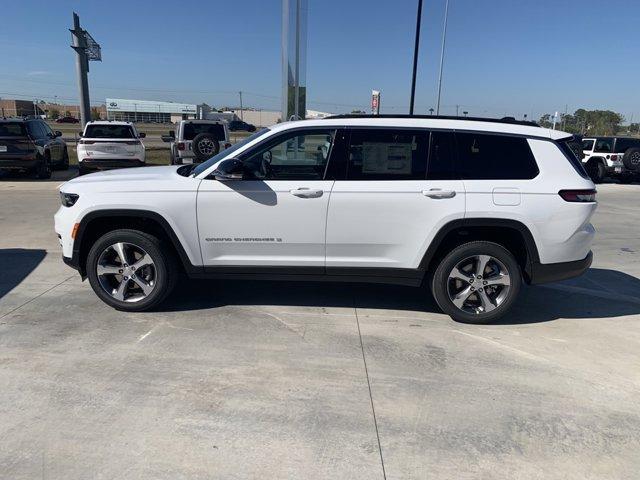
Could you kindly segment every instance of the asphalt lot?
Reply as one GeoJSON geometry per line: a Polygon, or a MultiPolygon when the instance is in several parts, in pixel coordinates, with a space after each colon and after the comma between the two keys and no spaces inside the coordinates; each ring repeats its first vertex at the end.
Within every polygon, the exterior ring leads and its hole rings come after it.
{"type": "Polygon", "coordinates": [[[104,305],[71,269],[62,264],[52,218],[59,204],[56,188],[65,173],[55,172],[53,181],[40,182],[11,179],[0,180],[0,393],[0,479],[200,479],[223,478],[386,479],[636,479],[640,470],[640,214],[640,185],[600,185],[594,265],[584,277],[558,284],[526,288],[515,311],[500,325],[478,326],[457,324],[439,312],[424,291],[405,287],[251,282],[204,282],[183,284],[159,313],[122,314],[104,305]]]}

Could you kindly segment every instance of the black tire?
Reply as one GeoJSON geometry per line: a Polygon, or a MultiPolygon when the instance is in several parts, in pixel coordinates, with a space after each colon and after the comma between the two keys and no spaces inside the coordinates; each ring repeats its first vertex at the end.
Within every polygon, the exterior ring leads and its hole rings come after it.
{"type": "Polygon", "coordinates": [[[48,154],[46,154],[40,158],[40,161],[37,166],[35,171],[35,175],[37,179],[50,179],[52,175],[52,167],[50,158],[48,154]]]}
{"type": "Polygon", "coordinates": [[[606,175],[606,169],[602,161],[597,159],[593,159],[587,163],[586,168],[588,174],[592,180],[595,184],[601,183],[604,179],[606,175]]]}
{"type": "Polygon", "coordinates": [[[192,143],[192,150],[197,161],[202,162],[207,160],[218,153],[220,150],[220,146],[218,141],[212,134],[206,133],[201,133],[196,135],[192,143]]]}
{"type": "MultiPolygon", "coordinates": [[[[487,324],[495,321],[507,313],[510,309],[518,296],[522,283],[522,275],[518,263],[512,254],[506,249],[498,244],[486,241],[474,241],[462,245],[455,248],[444,257],[436,269],[432,279],[431,286],[433,296],[439,307],[455,321],[464,323],[487,324]],[[471,313],[456,306],[450,298],[450,287],[455,280],[450,280],[450,274],[456,266],[468,259],[479,255],[484,255],[492,257],[500,263],[507,271],[510,284],[508,290],[505,290],[505,296],[498,302],[492,303],[493,310],[487,312],[471,313]]],[[[476,277],[470,281],[469,288],[474,291],[471,281],[476,282],[478,290],[482,291],[483,287],[480,282],[489,283],[476,277]]],[[[493,300],[497,300],[504,287],[493,287],[493,300]]],[[[480,302],[480,298],[477,293],[471,293],[468,298],[469,302],[480,302]]],[[[466,284],[461,281],[461,288],[465,288],[466,284]]]]}
{"type": "Polygon", "coordinates": [[[633,147],[635,148],[629,148],[625,153],[623,157],[623,163],[626,168],[631,171],[640,173],[640,148],[633,147]]]}
{"type": "Polygon", "coordinates": [[[69,158],[67,149],[66,148],[64,149],[63,158],[61,164],[59,165],[59,169],[62,170],[68,170],[69,168],[69,158]]]}
{"type": "Polygon", "coordinates": [[[86,270],[91,286],[98,297],[107,304],[118,310],[135,312],[149,310],[159,305],[171,292],[174,288],[179,271],[177,263],[173,253],[166,250],[157,237],[142,231],[127,229],[122,229],[109,232],[102,236],[92,245],[87,258],[86,270]],[[153,259],[155,280],[153,289],[146,297],[134,302],[117,300],[103,288],[97,273],[98,262],[102,253],[110,246],[120,242],[130,244],[140,248],[153,259]]]}
{"type": "Polygon", "coordinates": [[[174,149],[172,148],[171,147],[170,153],[170,157],[171,165],[182,165],[182,159],[178,158],[174,153],[174,149]]]}

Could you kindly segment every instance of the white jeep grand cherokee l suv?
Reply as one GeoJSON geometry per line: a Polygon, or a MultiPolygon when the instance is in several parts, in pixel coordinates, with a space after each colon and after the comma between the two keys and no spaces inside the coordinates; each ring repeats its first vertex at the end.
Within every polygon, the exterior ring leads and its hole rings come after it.
{"type": "Polygon", "coordinates": [[[385,282],[415,286],[428,285],[439,307],[457,321],[487,323],[509,312],[523,281],[534,284],[578,276],[591,265],[594,228],[589,222],[596,208],[594,185],[569,146],[571,135],[507,119],[501,120],[390,116],[364,117],[340,116],[327,119],[284,123],[259,131],[201,164],[111,171],[73,179],[60,187],[62,205],[55,217],[55,229],[62,245],[64,261],[79,271],[103,301],[119,310],[138,311],[154,308],[168,295],[181,271],[194,278],[253,278],[385,282]]]}
{"type": "Polygon", "coordinates": [[[103,121],[91,121],[86,124],[77,145],[78,162],[80,175],[93,171],[129,167],[136,167],[145,166],[145,148],[140,139],[145,137],[145,133],[138,133],[134,125],[129,122],[103,121]]]}

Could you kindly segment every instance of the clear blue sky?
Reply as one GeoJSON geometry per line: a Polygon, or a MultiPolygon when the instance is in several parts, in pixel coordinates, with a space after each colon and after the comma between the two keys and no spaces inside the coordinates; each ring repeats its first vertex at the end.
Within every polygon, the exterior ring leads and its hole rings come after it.
{"type": "MultiPolygon", "coordinates": [[[[281,0],[139,1],[25,1],[3,2],[3,26],[0,32],[0,98],[41,98],[75,102],[77,97],[74,54],[69,47],[72,10],[79,12],[83,25],[102,46],[103,62],[90,64],[91,103],[101,103],[107,97],[165,100],[237,106],[237,91],[243,89],[245,106],[280,109],[281,75],[280,50],[281,0]]],[[[450,0],[442,102],[442,113],[453,114],[457,103],[471,115],[533,115],[582,107],[612,109],[640,121],[640,0],[450,0]]],[[[307,82],[308,108],[334,112],[368,109],[371,88],[381,89],[383,113],[405,113],[408,108],[417,0],[309,0],[307,82]]],[[[416,99],[416,113],[425,113],[436,102],[439,53],[445,0],[424,0],[421,47],[416,99]]]]}

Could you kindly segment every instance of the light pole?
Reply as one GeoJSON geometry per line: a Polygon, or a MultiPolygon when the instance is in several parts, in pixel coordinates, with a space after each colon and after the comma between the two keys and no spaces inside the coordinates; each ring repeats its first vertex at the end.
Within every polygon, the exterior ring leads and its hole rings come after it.
{"type": "Polygon", "coordinates": [[[445,46],[447,25],[448,13],[449,0],[446,0],[445,9],[444,22],[441,46],[441,51],[439,71],[438,90],[437,102],[436,115],[440,115],[440,104],[442,84],[443,64],[444,60],[445,46]]]}
{"type": "Polygon", "coordinates": [[[416,21],[415,46],[414,47],[413,69],[410,102],[409,114],[413,116],[414,112],[415,88],[416,83],[417,67],[419,45],[420,31],[422,10],[423,0],[418,0],[418,7],[416,21]]]}

